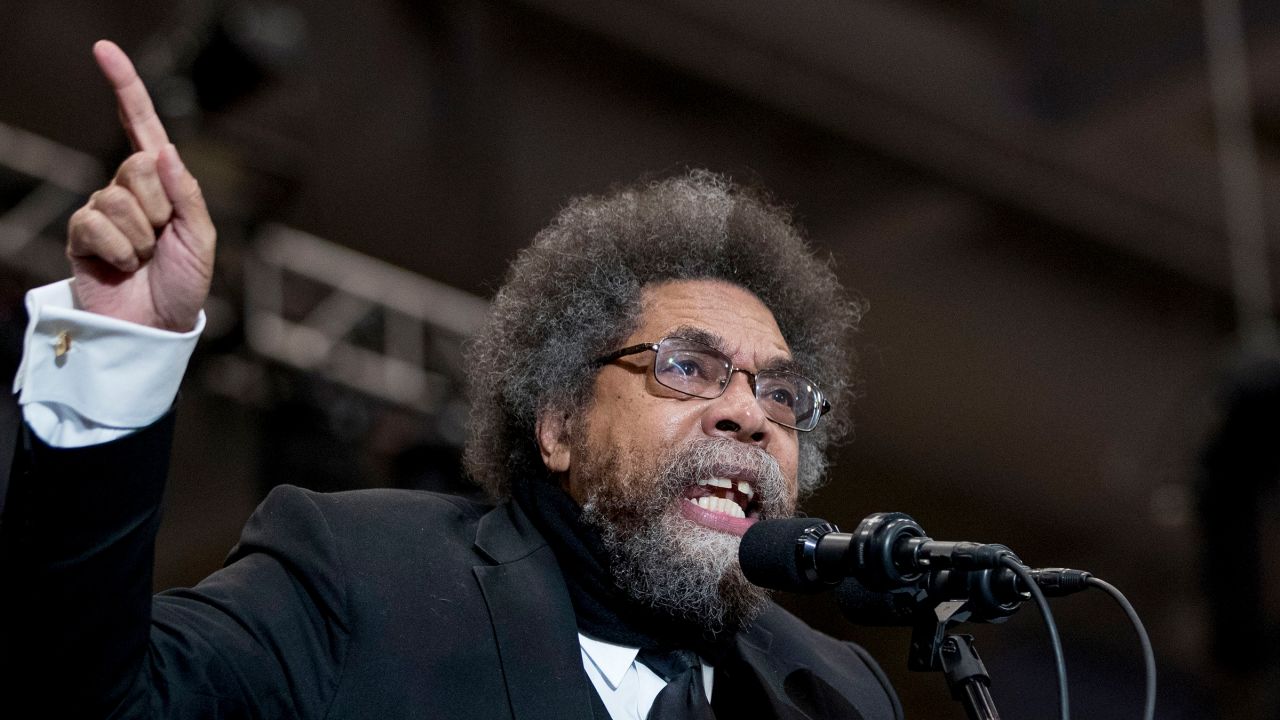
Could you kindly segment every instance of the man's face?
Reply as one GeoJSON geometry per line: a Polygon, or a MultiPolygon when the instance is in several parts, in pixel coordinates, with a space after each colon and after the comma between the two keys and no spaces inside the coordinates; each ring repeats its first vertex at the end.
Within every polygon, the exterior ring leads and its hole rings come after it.
{"type": "MultiPolygon", "coordinates": [[[[654,352],[645,352],[622,358],[601,368],[596,379],[594,400],[583,416],[570,424],[569,439],[550,452],[544,438],[544,461],[566,479],[566,489],[583,508],[585,521],[599,529],[610,554],[615,581],[639,601],[673,610],[713,630],[748,619],[762,607],[764,594],[746,582],[736,562],[739,538],[755,519],[792,516],[797,498],[798,432],[767,420],[744,374],[735,372],[725,392],[716,399],[693,398],[658,384],[653,375],[654,352]]],[[[619,347],[654,342],[671,335],[706,341],[727,355],[734,365],[753,372],[787,363],[791,354],[771,313],[751,292],[725,282],[697,280],[669,282],[645,288],[639,326],[619,347]]]]}

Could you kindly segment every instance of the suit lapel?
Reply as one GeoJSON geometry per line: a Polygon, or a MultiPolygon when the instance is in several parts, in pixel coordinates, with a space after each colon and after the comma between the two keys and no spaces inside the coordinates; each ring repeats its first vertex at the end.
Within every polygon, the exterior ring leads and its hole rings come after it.
{"type": "Polygon", "coordinates": [[[476,546],[497,564],[473,567],[489,611],[514,719],[519,720],[559,720],[565,718],[592,718],[591,688],[584,672],[571,601],[553,553],[520,510],[510,503],[497,507],[481,519],[477,533],[476,546]]]}
{"type": "MultiPolygon", "coordinates": [[[[593,720],[593,689],[584,671],[572,603],[553,552],[520,509],[508,502],[487,513],[479,522],[475,547],[494,563],[473,567],[490,615],[514,720],[593,720]]],[[[718,667],[727,682],[717,684],[713,706],[729,710],[723,717],[772,717],[781,720],[857,719],[863,717],[842,694],[788,654],[775,650],[773,633],[758,622],[735,638],[735,651],[718,667]]]]}
{"type": "Polygon", "coordinates": [[[810,720],[809,716],[791,702],[784,691],[784,682],[790,668],[771,655],[772,633],[768,630],[757,625],[739,634],[735,641],[736,657],[727,660],[725,669],[725,683],[716,685],[717,691],[723,690],[734,695],[734,700],[725,704],[731,707],[744,710],[750,705],[754,705],[754,715],[758,717],[769,717],[788,720],[810,720]]]}
{"type": "Polygon", "coordinates": [[[737,677],[729,677],[724,690],[735,695],[734,701],[726,702],[725,706],[738,708],[737,716],[743,711],[754,717],[772,717],[781,720],[819,720],[825,718],[859,719],[863,717],[839,691],[813,672],[811,668],[774,649],[772,633],[758,623],[735,638],[736,656],[727,662],[726,672],[737,677]],[[767,714],[760,710],[768,707],[767,714]]]}

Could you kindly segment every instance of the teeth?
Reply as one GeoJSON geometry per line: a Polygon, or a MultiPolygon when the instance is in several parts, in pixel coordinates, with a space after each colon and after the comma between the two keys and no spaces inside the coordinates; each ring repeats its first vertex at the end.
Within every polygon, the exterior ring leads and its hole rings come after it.
{"type": "Polygon", "coordinates": [[[749,483],[745,481],[739,481],[737,490],[749,499],[753,498],[754,492],[749,483]]]}
{"type": "Polygon", "coordinates": [[[745,518],[742,508],[732,501],[721,498],[710,496],[704,496],[696,499],[696,504],[707,510],[724,514],[739,518],[745,518]]]}
{"type": "Polygon", "coordinates": [[[715,477],[712,477],[697,481],[702,485],[708,485],[728,489],[733,489],[733,482],[727,479],[715,477]]]}

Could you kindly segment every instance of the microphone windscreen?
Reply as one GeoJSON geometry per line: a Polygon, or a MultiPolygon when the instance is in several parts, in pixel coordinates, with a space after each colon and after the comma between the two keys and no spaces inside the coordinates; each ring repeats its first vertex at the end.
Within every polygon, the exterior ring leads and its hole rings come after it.
{"type": "Polygon", "coordinates": [[[771,589],[796,593],[816,592],[829,589],[831,585],[805,578],[802,573],[798,553],[798,541],[811,526],[822,525],[825,521],[815,518],[786,518],[757,521],[747,530],[740,543],[739,558],[744,575],[752,584],[771,589]]]}
{"type": "Polygon", "coordinates": [[[915,588],[906,587],[890,592],[878,592],[870,590],[853,578],[846,578],[836,588],[837,603],[846,619],[855,624],[869,626],[912,626],[919,612],[931,610],[931,606],[915,588]]]}

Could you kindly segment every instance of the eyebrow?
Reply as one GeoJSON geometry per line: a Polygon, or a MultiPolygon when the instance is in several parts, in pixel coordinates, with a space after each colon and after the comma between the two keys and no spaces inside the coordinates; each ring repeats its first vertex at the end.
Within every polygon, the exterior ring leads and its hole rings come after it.
{"type": "Polygon", "coordinates": [[[679,326],[667,333],[667,336],[679,337],[701,343],[712,347],[727,355],[730,354],[726,341],[720,335],[699,327],[685,324],[679,326]]]}
{"type": "MultiPolygon", "coordinates": [[[[733,354],[729,348],[728,344],[723,337],[704,328],[691,325],[681,325],[670,331],[667,336],[676,336],[704,344],[716,349],[731,359],[733,354]]],[[[755,373],[764,370],[777,370],[788,371],[796,374],[805,375],[805,370],[801,364],[789,356],[778,356],[767,361],[762,365],[754,369],[755,373]]]]}

